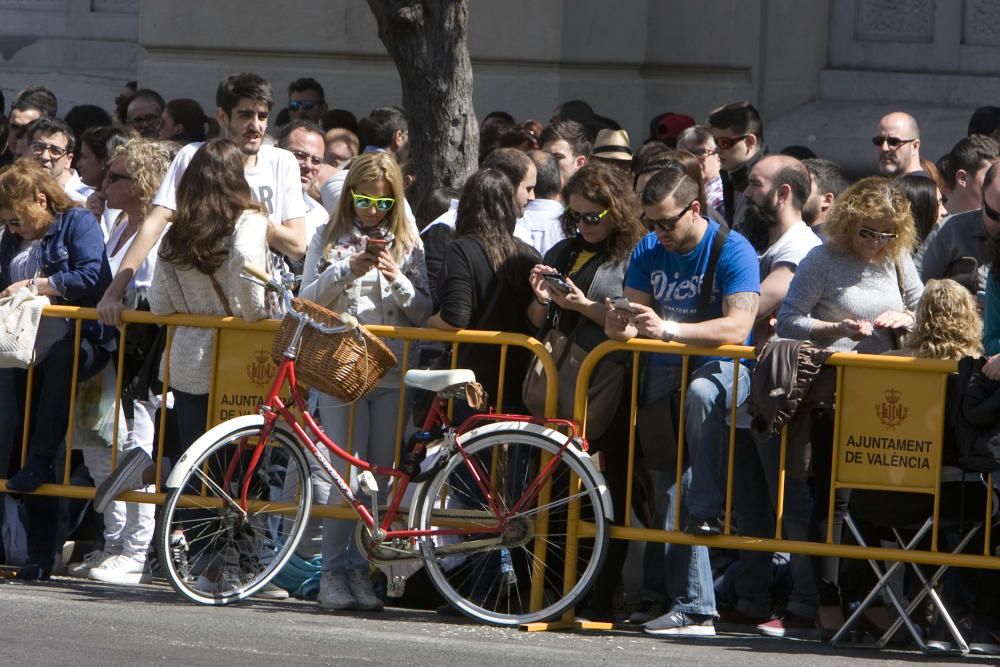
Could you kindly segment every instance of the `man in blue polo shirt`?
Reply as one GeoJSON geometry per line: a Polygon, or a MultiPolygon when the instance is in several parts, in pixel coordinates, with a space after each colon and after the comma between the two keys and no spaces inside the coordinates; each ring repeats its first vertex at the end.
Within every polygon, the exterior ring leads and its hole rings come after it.
{"type": "MultiPolygon", "coordinates": [[[[620,340],[642,337],[711,347],[746,343],[756,316],[760,290],[758,257],[748,241],[733,231],[713,251],[720,226],[700,213],[706,208],[699,195],[699,185],[677,163],[654,175],[642,192],[643,224],[651,231],[633,250],[624,290],[632,310],[609,309],[605,327],[610,338],[620,340]],[[703,284],[711,298],[700,299],[703,284]]],[[[685,440],[690,466],[685,469],[681,488],[682,516],[687,518],[687,531],[704,535],[719,534],[725,484],[726,416],[729,412],[734,370],[739,373],[737,404],[745,401],[749,386],[749,373],[743,365],[721,358],[692,358],[692,373],[685,405],[685,440]]],[[[666,591],[673,604],[669,612],[646,623],[644,630],[650,634],[669,636],[713,636],[716,612],[712,571],[707,547],[671,545],[666,555],[666,591]]],[[[674,391],[681,383],[681,357],[673,355],[651,355],[644,372],[641,401],[646,405],[674,391]]],[[[676,496],[675,481],[661,474],[655,493],[676,496]]],[[[673,511],[666,511],[666,529],[673,529],[673,511]]]]}

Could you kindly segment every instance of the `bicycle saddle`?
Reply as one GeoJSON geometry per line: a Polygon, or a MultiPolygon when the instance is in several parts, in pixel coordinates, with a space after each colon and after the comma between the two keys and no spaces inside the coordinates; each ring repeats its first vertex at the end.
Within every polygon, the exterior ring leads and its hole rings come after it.
{"type": "Polygon", "coordinates": [[[407,386],[439,393],[453,387],[475,382],[475,375],[473,371],[468,369],[440,370],[423,370],[413,369],[406,372],[404,382],[407,386]]]}

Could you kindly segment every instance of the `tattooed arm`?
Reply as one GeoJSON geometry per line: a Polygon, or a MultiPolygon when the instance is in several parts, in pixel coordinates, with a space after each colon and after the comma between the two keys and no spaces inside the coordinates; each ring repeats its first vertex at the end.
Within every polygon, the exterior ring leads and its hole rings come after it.
{"type": "Polygon", "coordinates": [[[681,323],[674,341],[697,345],[714,346],[729,344],[744,344],[754,323],[757,313],[760,296],[755,292],[738,292],[724,297],[722,317],[697,323],[681,323]]]}

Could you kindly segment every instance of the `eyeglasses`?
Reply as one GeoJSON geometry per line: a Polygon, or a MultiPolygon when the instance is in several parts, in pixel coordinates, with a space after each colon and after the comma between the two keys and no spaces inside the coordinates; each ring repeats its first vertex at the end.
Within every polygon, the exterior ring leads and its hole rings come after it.
{"type": "Polygon", "coordinates": [[[23,224],[20,220],[15,218],[16,219],[0,220],[0,224],[9,228],[20,228],[23,224]]]}
{"type": "Polygon", "coordinates": [[[648,231],[652,232],[658,227],[665,232],[672,231],[680,220],[687,214],[696,200],[692,200],[680,213],[673,217],[658,219],[650,219],[643,213],[640,217],[640,222],[648,231]]]}
{"type": "Polygon", "coordinates": [[[720,150],[729,150],[738,143],[744,140],[751,135],[747,134],[732,137],[716,136],[714,138],[720,150]]]}
{"type": "Polygon", "coordinates": [[[580,213],[566,206],[562,215],[562,220],[574,225],[576,225],[582,222],[589,225],[594,226],[598,225],[603,218],[610,212],[610,207],[600,212],[596,212],[580,213]]]}
{"type": "Polygon", "coordinates": [[[29,148],[35,156],[40,156],[48,151],[52,158],[57,160],[67,155],[68,150],[65,148],[39,141],[34,141],[30,143],[29,148]]]}
{"type": "Polygon", "coordinates": [[[1000,223],[1000,211],[995,210],[987,204],[984,197],[983,202],[983,211],[986,216],[995,222],[1000,223]]]}
{"type": "Polygon", "coordinates": [[[112,184],[117,182],[120,180],[133,180],[130,175],[117,173],[110,170],[108,170],[106,174],[107,183],[112,184]]]}
{"type": "Polygon", "coordinates": [[[895,233],[884,233],[876,231],[863,226],[859,228],[858,233],[859,237],[867,241],[875,241],[880,244],[884,244],[896,239],[899,236],[895,233]]]}
{"type": "Polygon", "coordinates": [[[291,152],[299,162],[308,162],[315,166],[320,166],[324,161],[320,158],[305,152],[297,150],[292,150],[291,152]]]}
{"type": "Polygon", "coordinates": [[[883,143],[888,144],[889,148],[894,150],[905,144],[915,141],[917,139],[902,139],[898,137],[888,136],[876,136],[871,139],[873,145],[880,148],[883,144],[883,143]]]}
{"type": "Polygon", "coordinates": [[[162,120],[162,116],[153,114],[147,114],[149,115],[138,116],[128,119],[127,123],[134,128],[154,124],[159,124],[162,120]]]}
{"type": "Polygon", "coordinates": [[[699,149],[689,151],[694,155],[700,160],[703,160],[708,157],[719,153],[719,149],[712,149],[703,148],[699,149]]]}
{"type": "Polygon", "coordinates": [[[300,108],[306,111],[313,109],[318,104],[311,100],[303,100],[301,101],[289,101],[288,108],[292,111],[298,111],[300,108]]]}
{"type": "Polygon", "coordinates": [[[386,212],[392,209],[396,202],[396,199],[392,197],[383,197],[379,198],[357,194],[352,190],[352,196],[355,207],[362,210],[371,208],[373,205],[379,212],[386,212]]]}

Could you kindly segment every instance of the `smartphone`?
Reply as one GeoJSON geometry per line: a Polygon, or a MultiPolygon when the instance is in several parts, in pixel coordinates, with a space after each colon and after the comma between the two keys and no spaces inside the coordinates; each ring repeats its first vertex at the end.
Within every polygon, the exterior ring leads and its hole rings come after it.
{"type": "Polygon", "coordinates": [[[386,247],[387,240],[383,239],[369,238],[366,243],[365,253],[373,256],[374,257],[378,257],[382,249],[386,247]]]}
{"type": "Polygon", "coordinates": [[[562,275],[558,273],[543,273],[542,276],[550,288],[551,288],[563,294],[569,293],[572,290],[570,286],[562,275]]]}
{"type": "Polygon", "coordinates": [[[610,298],[610,304],[613,309],[622,311],[634,314],[635,312],[627,298],[623,296],[619,296],[610,298]]]}

